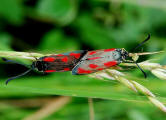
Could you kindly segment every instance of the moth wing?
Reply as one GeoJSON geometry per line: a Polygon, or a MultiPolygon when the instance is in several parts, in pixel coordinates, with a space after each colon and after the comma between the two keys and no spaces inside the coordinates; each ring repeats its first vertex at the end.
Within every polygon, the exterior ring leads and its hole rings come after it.
{"type": "Polygon", "coordinates": [[[72,70],[72,74],[75,75],[85,74],[94,73],[94,72],[108,68],[112,66],[114,66],[120,63],[120,60],[118,60],[113,57],[115,53],[116,54],[119,54],[114,51],[105,52],[104,50],[97,50],[95,51],[88,51],[87,53],[78,63],[72,70]]]}
{"type": "Polygon", "coordinates": [[[55,55],[50,55],[53,56],[74,56],[76,60],[77,59],[80,59],[81,58],[86,54],[87,50],[79,50],[77,51],[69,52],[55,55]]]}
{"type": "MultiPolygon", "coordinates": [[[[44,71],[47,72],[58,72],[71,71],[77,63],[79,61],[73,56],[69,56],[66,55],[62,56],[54,56],[54,60],[51,62],[44,62],[45,66],[44,69],[45,67],[44,71]]],[[[43,59],[51,59],[47,57],[45,58],[43,59]]]]}
{"type": "Polygon", "coordinates": [[[86,54],[87,50],[78,50],[80,51],[66,52],[68,53],[57,54],[53,54],[49,56],[46,56],[39,58],[39,60],[49,62],[53,62],[55,58],[59,57],[60,56],[66,57],[73,56],[74,56],[75,59],[80,59],[86,54]]]}
{"type": "Polygon", "coordinates": [[[87,51],[85,50],[80,50],[78,51],[71,52],[55,55],[53,53],[53,55],[41,57],[40,60],[45,62],[45,72],[58,72],[71,71],[74,67],[79,61],[87,51]]]}
{"type": "Polygon", "coordinates": [[[110,67],[113,66],[117,65],[117,61],[113,61],[103,62],[104,58],[100,58],[99,60],[87,60],[79,62],[72,70],[72,74],[75,75],[84,74],[88,74],[96,72],[110,67]]]}

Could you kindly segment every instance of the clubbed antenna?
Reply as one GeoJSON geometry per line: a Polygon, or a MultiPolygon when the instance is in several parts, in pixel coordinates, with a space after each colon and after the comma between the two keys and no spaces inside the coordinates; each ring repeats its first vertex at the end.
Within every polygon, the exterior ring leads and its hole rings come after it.
{"type": "Polygon", "coordinates": [[[13,80],[14,79],[18,78],[25,75],[31,71],[33,69],[30,69],[25,72],[21,74],[10,78],[5,82],[6,84],[7,85],[9,81],[13,80]]]}
{"type": "MultiPolygon", "coordinates": [[[[133,61],[136,65],[141,71],[143,73],[145,78],[147,78],[147,75],[144,71],[138,64],[136,61],[138,58],[138,57],[137,53],[129,53],[129,56],[132,57],[133,61]]],[[[150,40],[150,34],[148,34],[147,38],[138,45],[135,47],[133,51],[134,51],[140,47],[144,44],[149,40],[150,40]]],[[[144,55],[143,53],[142,55],[144,55]]]]}
{"type": "MultiPolygon", "coordinates": [[[[30,68],[30,69],[21,74],[10,78],[6,81],[6,86],[8,83],[8,82],[12,80],[20,77],[23,76],[31,71],[33,68],[30,68]]],[[[6,59],[7,58],[2,58],[3,61],[17,64],[27,67],[26,65],[19,63],[15,61],[6,59]]]]}
{"type": "Polygon", "coordinates": [[[147,78],[147,75],[144,71],[138,64],[136,61],[135,63],[137,66],[141,71],[144,75],[145,78],[147,78]]]}
{"type": "Polygon", "coordinates": [[[150,34],[148,34],[147,38],[143,41],[137,46],[135,47],[133,51],[134,51],[140,47],[149,40],[150,40],[150,34]]]}

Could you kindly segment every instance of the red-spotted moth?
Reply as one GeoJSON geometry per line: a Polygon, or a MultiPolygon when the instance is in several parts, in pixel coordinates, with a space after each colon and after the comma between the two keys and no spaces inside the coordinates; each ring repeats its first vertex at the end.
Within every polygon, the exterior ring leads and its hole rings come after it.
{"type": "MultiPolygon", "coordinates": [[[[60,72],[71,71],[80,60],[87,51],[85,50],[81,50],[77,51],[66,53],[54,55],[54,54],[49,56],[45,56],[38,59],[35,60],[37,61],[34,61],[30,67],[30,69],[23,73],[17,76],[9,78],[6,82],[7,85],[8,83],[8,82],[14,79],[24,75],[31,71],[31,70],[35,70],[35,69],[40,72],[46,73],[55,72],[60,72]]],[[[7,62],[10,62],[18,64],[19,64],[21,64],[16,62],[11,60],[7,60],[8,59],[4,58],[1,59],[7,62]]],[[[25,66],[26,65],[22,64],[21,65],[25,66]]]]}
{"type": "MultiPolygon", "coordinates": [[[[82,57],[78,63],[72,70],[72,74],[75,75],[80,75],[93,73],[104,69],[109,68],[113,66],[115,66],[123,62],[134,62],[137,66],[143,73],[145,78],[146,78],[146,74],[134,60],[126,60],[127,57],[131,57],[129,53],[123,48],[118,49],[112,48],[110,49],[105,49],[101,50],[89,51],[82,57]]],[[[144,44],[144,43],[150,39],[150,35],[147,35],[149,36],[134,49],[136,49],[144,44]]]]}

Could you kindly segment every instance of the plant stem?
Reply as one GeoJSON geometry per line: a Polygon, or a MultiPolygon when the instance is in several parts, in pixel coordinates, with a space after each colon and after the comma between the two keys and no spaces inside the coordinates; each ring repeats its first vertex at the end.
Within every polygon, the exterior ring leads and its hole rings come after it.
{"type": "Polygon", "coordinates": [[[22,52],[8,51],[0,51],[0,57],[11,58],[18,58],[22,59],[35,60],[35,57],[39,58],[38,57],[46,56],[44,54],[36,53],[22,52]]]}

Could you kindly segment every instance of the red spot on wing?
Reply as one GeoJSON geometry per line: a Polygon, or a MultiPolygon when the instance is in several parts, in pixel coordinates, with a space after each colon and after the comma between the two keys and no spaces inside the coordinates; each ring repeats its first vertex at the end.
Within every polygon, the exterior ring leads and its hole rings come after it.
{"type": "Polygon", "coordinates": [[[79,59],[81,55],[79,54],[81,53],[70,53],[70,56],[73,56],[77,59],[79,59]]]}
{"type": "Polygon", "coordinates": [[[94,69],[99,66],[95,64],[89,64],[89,67],[94,69]]]}
{"type": "Polygon", "coordinates": [[[104,52],[116,51],[115,50],[115,48],[110,48],[112,49],[105,49],[104,52]]]}
{"type": "Polygon", "coordinates": [[[43,71],[48,73],[51,72],[55,72],[57,70],[45,70],[47,71],[43,71]]]}
{"type": "Polygon", "coordinates": [[[64,68],[65,71],[70,71],[70,68],[64,68]]]}
{"type": "Polygon", "coordinates": [[[53,57],[47,57],[42,60],[48,62],[52,62],[56,59],[53,57]]]}
{"type": "Polygon", "coordinates": [[[55,55],[58,56],[65,56],[62,54],[57,54],[59,55],[55,55]]]}
{"type": "Polygon", "coordinates": [[[96,70],[103,70],[105,68],[99,68],[96,70]]]}
{"type": "Polygon", "coordinates": [[[108,67],[109,67],[117,65],[117,61],[112,61],[104,63],[105,66],[108,67]]]}
{"type": "Polygon", "coordinates": [[[96,53],[95,51],[91,51],[93,52],[89,52],[89,55],[92,55],[96,53]]]}
{"type": "Polygon", "coordinates": [[[69,58],[65,57],[61,59],[63,62],[67,62],[69,60],[67,59],[69,58]]]}
{"type": "Polygon", "coordinates": [[[91,58],[86,58],[89,60],[93,60],[101,58],[102,57],[95,57],[91,58]]]}
{"type": "Polygon", "coordinates": [[[78,74],[88,74],[92,72],[93,71],[82,69],[84,68],[78,68],[78,74]]]}

